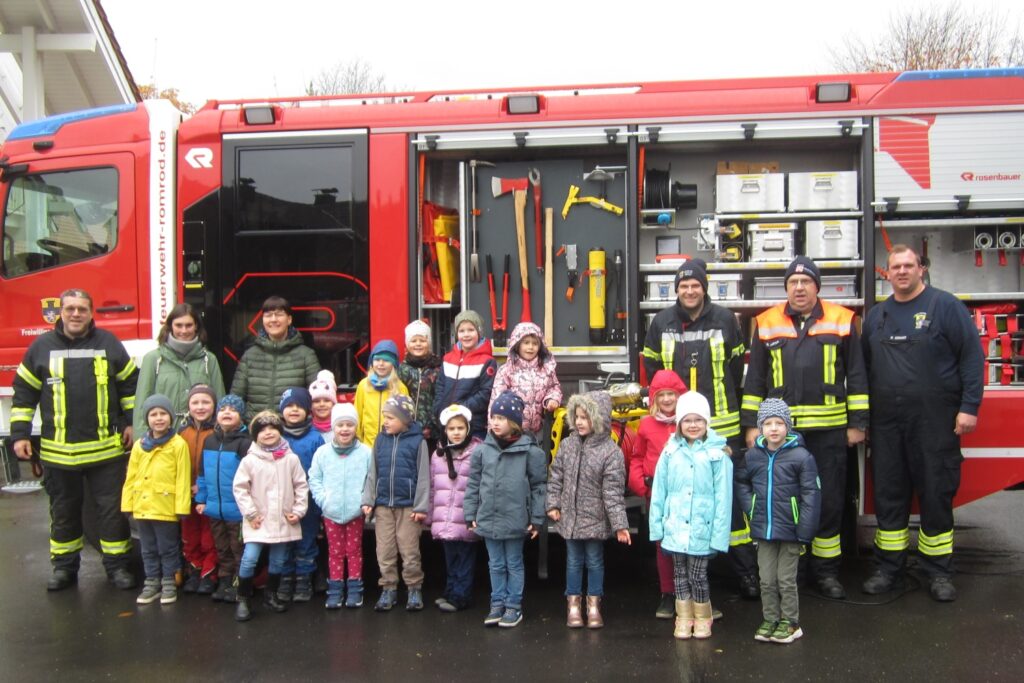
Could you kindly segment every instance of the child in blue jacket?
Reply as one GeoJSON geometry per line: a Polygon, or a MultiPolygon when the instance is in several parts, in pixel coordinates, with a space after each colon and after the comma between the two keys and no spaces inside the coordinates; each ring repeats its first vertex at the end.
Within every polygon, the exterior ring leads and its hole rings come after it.
{"type": "Polygon", "coordinates": [[[218,401],[214,432],[204,440],[202,454],[202,462],[196,481],[195,510],[209,518],[218,560],[217,574],[218,584],[211,597],[216,602],[234,603],[236,598],[235,583],[242,555],[241,527],[242,515],[234,498],[232,489],[234,476],[251,443],[247,430],[241,421],[245,411],[244,401],[238,395],[228,394],[218,401]]]}
{"type": "Polygon", "coordinates": [[[662,550],[672,555],[676,614],[674,637],[681,639],[711,637],[712,615],[707,569],[709,560],[718,552],[728,553],[731,521],[733,466],[726,449],[726,440],[710,428],[710,407],[705,396],[691,390],[679,398],[676,408],[676,430],[667,442],[655,468],[649,514],[650,537],[652,541],[660,541],[662,550]]]}
{"type": "Polygon", "coordinates": [[[790,643],[803,635],[799,622],[797,571],[802,546],[810,544],[818,528],[820,509],[820,486],[814,458],[804,446],[800,435],[793,432],[789,407],[782,399],[768,398],[760,404],[757,421],[761,433],[736,470],[736,487],[742,508],[748,513],[752,537],[758,540],[758,559],[761,587],[763,622],[754,634],[755,641],[790,643]]]}

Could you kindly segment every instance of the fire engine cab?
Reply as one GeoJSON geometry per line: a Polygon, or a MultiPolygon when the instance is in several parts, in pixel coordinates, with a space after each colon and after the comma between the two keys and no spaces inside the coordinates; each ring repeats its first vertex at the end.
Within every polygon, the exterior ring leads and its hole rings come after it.
{"type": "Polygon", "coordinates": [[[1024,70],[1002,69],[605,85],[211,102],[186,121],[165,101],[81,111],[17,126],[0,150],[0,393],[3,434],[9,429],[11,380],[27,346],[57,321],[59,292],[73,285],[93,293],[96,324],[115,333],[137,356],[149,349],[168,310],[180,300],[198,305],[227,378],[258,325],[260,302],[273,293],[294,303],[296,325],[342,385],[354,385],[365,371],[368,347],[380,338],[401,339],[403,326],[413,317],[430,320],[439,349],[448,343],[453,314],[469,307],[483,314],[500,357],[510,328],[525,318],[542,324],[565,383],[596,379],[614,370],[642,381],[639,353],[650,316],[676,299],[671,280],[683,253],[708,261],[710,297],[735,312],[746,331],[753,316],[785,297],[781,274],[795,253],[813,257],[823,270],[822,297],[862,311],[888,295],[883,273],[888,245],[907,242],[928,256],[930,284],[955,293],[973,310],[986,358],[987,385],[977,432],[964,439],[965,466],[959,504],[1024,481],[1024,437],[1014,423],[1024,408],[1024,248],[1024,70]]]}

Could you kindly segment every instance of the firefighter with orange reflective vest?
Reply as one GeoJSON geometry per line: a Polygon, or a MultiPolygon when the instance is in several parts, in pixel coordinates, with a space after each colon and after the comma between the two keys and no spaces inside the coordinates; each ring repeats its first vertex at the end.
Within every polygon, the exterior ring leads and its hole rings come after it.
{"type": "Polygon", "coordinates": [[[831,599],[845,599],[846,593],[838,577],[841,558],[840,534],[846,487],[847,448],[864,441],[869,416],[868,379],[854,312],[844,307],[819,299],[820,273],[816,263],[804,256],[797,256],[788,266],[784,279],[787,301],[770,308],[756,317],[741,411],[741,421],[746,430],[747,445],[751,447],[757,435],[756,418],[761,401],[770,396],[780,396],[790,406],[795,430],[800,432],[808,449],[815,458],[821,484],[821,512],[819,529],[811,545],[811,568],[821,594],[831,599]]]}
{"type": "MultiPolygon", "coordinates": [[[[743,442],[740,426],[740,401],[745,349],[744,340],[735,315],[727,309],[711,302],[708,292],[708,281],[705,262],[700,259],[689,259],[680,266],[674,280],[677,302],[656,315],[649,326],[644,343],[643,362],[648,378],[661,369],[674,371],[690,389],[702,393],[712,408],[710,426],[718,434],[726,438],[734,459],[742,456],[743,442]]],[[[747,599],[757,599],[760,594],[757,572],[757,557],[747,521],[734,497],[731,528],[729,557],[739,580],[740,594],[747,599]]]]}

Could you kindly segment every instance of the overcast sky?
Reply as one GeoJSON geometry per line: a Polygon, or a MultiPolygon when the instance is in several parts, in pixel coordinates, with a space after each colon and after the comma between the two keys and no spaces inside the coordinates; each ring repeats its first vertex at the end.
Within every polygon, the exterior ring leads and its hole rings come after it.
{"type": "MultiPolygon", "coordinates": [[[[364,60],[392,84],[418,90],[506,87],[825,73],[835,71],[828,48],[841,47],[848,34],[869,39],[885,31],[892,13],[927,4],[935,0],[859,0],[847,4],[820,0],[660,0],[608,1],[519,0],[513,3],[463,0],[353,2],[348,0],[101,0],[136,81],[178,88],[184,100],[200,105],[208,99],[299,95],[318,72],[340,61],[364,60]]],[[[996,8],[1015,25],[1020,21],[1019,3],[1009,0],[963,0],[964,7],[996,8]]]]}

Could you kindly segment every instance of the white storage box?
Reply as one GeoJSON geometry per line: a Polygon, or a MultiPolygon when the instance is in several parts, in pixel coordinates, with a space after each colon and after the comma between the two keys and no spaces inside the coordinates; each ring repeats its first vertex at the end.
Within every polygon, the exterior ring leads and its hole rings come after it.
{"type": "MultiPolygon", "coordinates": [[[[708,293],[713,301],[741,299],[739,290],[742,274],[708,274],[708,293]]],[[[646,276],[647,290],[646,301],[660,301],[671,302],[677,300],[678,296],[673,286],[674,284],[675,274],[650,274],[646,276]]]]}
{"type": "Polygon", "coordinates": [[[785,210],[785,173],[768,173],[766,174],[716,175],[716,213],[726,213],[781,212],[785,210]]]}
{"type": "Polygon", "coordinates": [[[855,219],[849,220],[808,220],[805,224],[805,254],[812,259],[854,259],[859,256],[858,245],[858,233],[859,221],[855,219]]]}
{"type": "Polygon", "coordinates": [[[674,282],[674,274],[650,274],[646,276],[647,294],[646,301],[672,301],[678,298],[673,286],[674,282]]]}
{"type": "Polygon", "coordinates": [[[750,261],[791,261],[794,257],[794,242],[796,227],[796,223],[760,223],[748,225],[748,231],[750,250],[750,261]]]}
{"type": "MultiPolygon", "coordinates": [[[[835,275],[833,276],[822,276],[819,297],[829,299],[847,299],[856,297],[856,275],[835,275]]],[[[754,299],[782,300],[787,298],[784,282],[784,277],[756,277],[754,284],[754,299]]]]}
{"type": "Polygon", "coordinates": [[[857,188],[857,173],[853,171],[825,172],[789,173],[788,205],[790,211],[855,210],[859,207],[857,188]]]}

